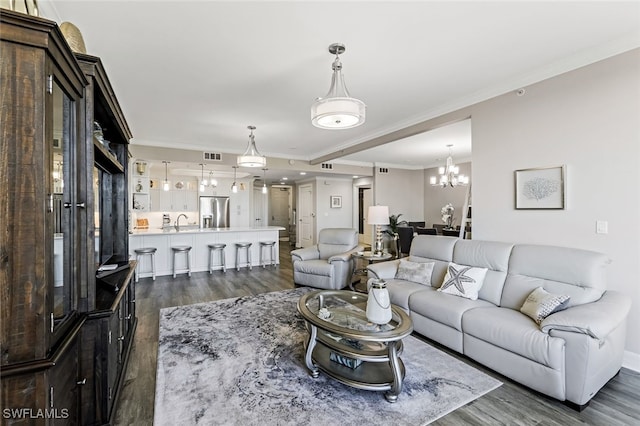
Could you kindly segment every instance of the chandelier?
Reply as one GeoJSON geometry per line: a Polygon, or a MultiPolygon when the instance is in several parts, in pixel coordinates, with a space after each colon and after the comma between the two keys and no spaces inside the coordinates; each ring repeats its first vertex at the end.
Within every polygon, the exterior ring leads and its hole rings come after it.
{"type": "Polygon", "coordinates": [[[338,56],[345,51],[345,45],[338,43],[334,43],[329,46],[329,52],[336,55],[332,65],[333,73],[331,84],[328,92],[324,98],[317,98],[311,107],[311,114],[312,124],[317,127],[325,129],[346,129],[358,126],[365,122],[365,113],[366,105],[360,100],[349,96],[342,74],[342,65],[338,56]]]}
{"type": "Polygon", "coordinates": [[[264,167],[266,164],[266,157],[262,156],[258,151],[255,144],[255,139],[252,131],[256,129],[256,127],[251,125],[246,127],[251,131],[250,135],[248,145],[246,150],[244,154],[237,157],[237,165],[243,167],[264,167]]]}
{"type": "Polygon", "coordinates": [[[446,160],[446,165],[443,167],[439,167],[439,178],[435,176],[430,176],[430,184],[433,186],[440,186],[443,188],[469,185],[469,177],[459,173],[459,167],[454,164],[451,153],[452,144],[446,145],[449,149],[449,155],[446,160]]]}

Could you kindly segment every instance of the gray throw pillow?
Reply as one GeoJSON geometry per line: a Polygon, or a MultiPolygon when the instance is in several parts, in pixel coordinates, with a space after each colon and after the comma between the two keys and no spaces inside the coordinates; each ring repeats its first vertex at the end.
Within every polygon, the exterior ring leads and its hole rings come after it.
{"type": "Polygon", "coordinates": [[[396,273],[395,278],[398,279],[414,282],[425,285],[431,285],[431,278],[435,263],[436,262],[415,262],[401,259],[396,273]]]}
{"type": "Polygon", "coordinates": [[[547,292],[543,287],[539,287],[530,293],[520,310],[521,312],[530,317],[539,325],[545,318],[553,313],[566,308],[569,302],[570,296],[554,294],[547,292]]]}

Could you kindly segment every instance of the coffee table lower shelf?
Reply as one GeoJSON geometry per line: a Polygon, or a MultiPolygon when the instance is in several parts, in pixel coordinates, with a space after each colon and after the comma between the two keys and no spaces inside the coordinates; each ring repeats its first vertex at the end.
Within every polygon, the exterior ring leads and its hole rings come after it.
{"type": "MultiPolygon", "coordinates": [[[[340,353],[335,349],[327,347],[322,342],[317,341],[312,354],[312,358],[316,367],[323,372],[334,379],[346,385],[357,388],[374,391],[388,391],[393,389],[394,381],[394,373],[389,363],[388,359],[375,362],[365,360],[355,369],[342,365],[337,362],[330,360],[331,352],[345,356],[353,356],[340,353]]],[[[405,367],[401,359],[397,358],[400,370],[400,384],[403,380],[405,375],[405,367]]],[[[386,394],[385,396],[389,402],[395,402],[397,395],[386,394]]]]}

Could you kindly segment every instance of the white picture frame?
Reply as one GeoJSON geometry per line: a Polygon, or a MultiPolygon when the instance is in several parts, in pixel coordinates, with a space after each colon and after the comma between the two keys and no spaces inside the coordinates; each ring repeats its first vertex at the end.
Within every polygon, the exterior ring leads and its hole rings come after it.
{"type": "Polygon", "coordinates": [[[515,209],[531,210],[550,209],[565,209],[566,185],[566,166],[558,166],[542,168],[521,169],[515,171],[515,209]]]}

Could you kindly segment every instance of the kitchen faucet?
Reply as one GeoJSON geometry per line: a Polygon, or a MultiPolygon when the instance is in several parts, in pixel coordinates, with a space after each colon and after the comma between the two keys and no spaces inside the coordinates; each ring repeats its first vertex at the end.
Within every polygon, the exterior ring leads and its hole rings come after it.
{"type": "Polygon", "coordinates": [[[179,232],[180,228],[179,222],[181,217],[184,216],[186,220],[189,217],[185,214],[180,214],[177,218],[174,225],[177,232],[179,232]]]}

